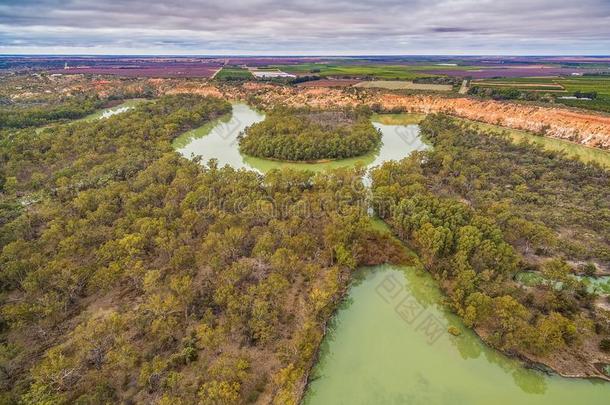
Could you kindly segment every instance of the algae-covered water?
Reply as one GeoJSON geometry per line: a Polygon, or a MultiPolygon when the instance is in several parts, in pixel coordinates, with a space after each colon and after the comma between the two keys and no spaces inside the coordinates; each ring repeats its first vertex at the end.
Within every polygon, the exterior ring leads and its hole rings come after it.
{"type": "Polygon", "coordinates": [[[411,405],[454,404],[490,405],[511,404],[610,404],[610,384],[598,380],[569,379],[525,368],[519,361],[509,358],[487,346],[455,316],[442,306],[442,296],[431,276],[413,269],[386,265],[377,267],[360,269],[346,299],[330,323],[328,332],[321,346],[319,360],[312,372],[311,381],[303,401],[303,405],[407,404],[411,405]],[[449,325],[456,328],[462,333],[456,337],[447,332],[449,325]]]}

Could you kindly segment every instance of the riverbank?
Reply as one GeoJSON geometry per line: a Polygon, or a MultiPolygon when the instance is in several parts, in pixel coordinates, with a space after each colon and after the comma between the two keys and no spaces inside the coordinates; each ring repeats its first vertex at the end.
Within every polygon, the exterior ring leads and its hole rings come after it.
{"type": "MultiPolygon", "coordinates": [[[[593,340],[584,341],[582,346],[567,349],[548,357],[535,356],[530,354],[504,351],[493,346],[490,342],[490,335],[487,330],[477,327],[471,329],[483,343],[492,349],[500,352],[509,357],[512,357],[521,361],[526,365],[534,369],[548,373],[551,372],[563,377],[570,378],[591,378],[604,380],[610,382],[610,376],[603,373],[596,365],[597,363],[610,364],[610,354],[601,358],[599,357],[598,342],[593,340]]],[[[389,226],[384,221],[377,220],[383,224],[378,224],[378,229],[386,229],[391,234],[394,239],[399,240],[392,232],[389,226]]],[[[401,241],[405,249],[415,255],[415,251],[401,241]]],[[[418,267],[424,268],[420,261],[418,267]]]]}
{"type": "Polygon", "coordinates": [[[382,139],[380,147],[367,154],[351,158],[314,163],[281,161],[254,157],[241,153],[238,147],[239,136],[247,127],[261,121],[265,118],[264,114],[244,103],[234,103],[232,114],[227,115],[218,120],[187,132],[176,138],[173,142],[174,147],[185,157],[198,156],[205,164],[211,159],[215,159],[219,166],[229,165],[237,169],[244,168],[263,173],[273,169],[282,168],[290,168],[296,170],[321,171],[344,167],[372,167],[389,160],[399,160],[407,156],[413,151],[426,149],[427,145],[419,138],[419,128],[415,125],[385,125],[375,121],[372,123],[382,134],[382,139]]]}
{"type": "MultiPolygon", "coordinates": [[[[449,404],[456,403],[485,404],[502,399],[499,403],[558,404],[570,404],[580,401],[592,404],[603,404],[610,392],[610,384],[595,384],[604,376],[583,374],[565,374],[554,371],[542,363],[513,353],[504,353],[491,347],[479,331],[466,328],[459,317],[451,312],[445,303],[437,282],[420,264],[406,268],[389,265],[359,269],[345,290],[333,316],[326,323],[324,336],[303,388],[302,405],[334,404],[338,397],[345,403],[370,403],[449,404]],[[412,308],[420,308],[423,314],[418,320],[431,316],[443,325],[443,333],[436,339],[430,339],[416,320],[412,320],[395,305],[406,299],[412,308]],[[454,335],[447,332],[451,329],[458,332],[454,335]]],[[[375,219],[374,226],[391,234],[385,223],[375,219]]],[[[405,251],[415,254],[403,243],[398,241],[405,251]]]]}
{"type": "MultiPolygon", "coordinates": [[[[508,356],[517,359],[530,368],[546,373],[553,373],[564,378],[579,379],[596,379],[610,382],[610,376],[604,374],[596,365],[600,363],[605,364],[610,364],[610,356],[600,359],[596,357],[591,357],[587,360],[587,353],[598,353],[597,347],[588,341],[581,346],[567,349],[557,353],[549,357],[541,357],[523,353],[508,352],[493,348],[497,350],[508,356]]],[[[485,345],[494,348],[489,344],[490,337],[488,331],[478,328],[472,329],[485,345]]]]}
{"type": "MultiPolygon", "coordinates": [[[[346,159],[345,158],[329,159],[307,160],[292,160],[280,159],[269,157],[262,157],[254,156],[244,153],[244,157],[245,156],[253,158],[257,158],[267,160],[274,162],[292,164],[322,164],[334,162],[346,159]]],[[[348,159],[354,158],[358,158],[366,155],[357,156],[351,157],[348,159]]]]}
{"type": "Polygon", "coordinates": [[[484,132],[490,132],[494,134],[506,133],[515,143],[525,141],[539,145],[548,150],[565,152],[567,156],[577,158],[587,163],[595,162],[606,168],[610,168],[610,151],[608,151],[582,144],[570,140],[547,137],[529,132],[500,126],[472,120],[459,118],[464,122],[484,132]]]}
{"type": "MultiPolygon", "coordinates": [[[[193,93],[236,100],[247,100],[250,104],[272,105],[328,107],[366,105],[380,108],[388,112],[413,112],[424,114],[443,112],[459,117],[514,129],[540,134],[546,137],[569,140],[578,144],[608,150],[610,149],[610,115],[582,110],[577,110],[562,106],[541,105],[479,99],[455,95],[449,96],[409,93],[378,89],[337,88],[278,85],[258,82],[248,82],[237,84],[217,83],[201,79],[190,79],[168,78],[131,80],[127,83],[116,78],[92,82],[84,78],[77,80],[73,77],[64,77],[65,84],[53,84],[56,86],[61,85],[65,93],[76,93],[84,91],[92,91],[104,98],[121,89],[126,93],[134,94],[150,92],[153,88],[157,95],[180,93],[193,93]]],[[[17,96],[24,99],[37,96],[37,93],[25,93],[17,96]]]]}
{"type": "MultiPolygon", "coordinates": [[[[329,330],[329,324],[333,322],[340,307],[345,304],[350,291],[359,280],[357,277],[352,277],[349,282],[343,285],[339,293],[339,297],[334,308],[332,310],[332,315],[322,323],[322,336],[309,365],[300,386],[300,391],[298,397],[299,403],[303,403],[308,387],[312,384],[311,377],[312,373],[319,362],[323,343],[327,338],[329,330]]],[[[423,267],[416,254],[405,246],[406,245],[399,240],[393,235],[388,227],[382,220],[371,218],[371,224],[372,228],[381,233],[390,237],[393,244],[401,249],[404,254],[403,260],[393,263],[387,263],[384,265],[395,265],[401,267],[407,267],[424,271],[423,267]]],[[[360,270],[368,268],[367,266],[362,266],[360,270]]]]}

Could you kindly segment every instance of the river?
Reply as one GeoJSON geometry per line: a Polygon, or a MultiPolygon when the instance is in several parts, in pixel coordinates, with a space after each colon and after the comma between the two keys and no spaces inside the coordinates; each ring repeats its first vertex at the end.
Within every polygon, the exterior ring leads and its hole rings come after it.
{"type": "Polygon", "coordinates": [[[80,119],[73,122],[89,122],[94,121],[99,119],[103,119],[111,117],[115,115],[123,113],[135,108],[135,107],[144,102],[151,101],[146,99],[131,99],[123,101],[121,104],[119,104],[113,107],[106,108],[99,110],[80,119]]]}
{"type": "Polygon", "coordinates": [[[240,153],[237,136],[249,126],[264,119],[264,115],[244,104],[239,103],[233,105],[233,112],[211,123],[184,133],[174,141],[174,146],[184,157],[200,156],[203,163],[207,163],[210,159],[217,159],[220,166],[229,165],[235,168],[242,168],[251,169],[263,173],[275,168],[286,167],[303,170],[320,171],[339,167],[354,166],[358,164],[369,167],[378,165],[388,160],[399,160],[409,155],[412,151],[425,149],[426,145],[419,139],[419,129],[417,125],[385,125],[374,121],[374,126],[382,131],[382,145],[379,149],[363,156],[321,163],[290,163],[263,159],[245,155],[240,153]]]}
{"type": "MultiPolygon", "coordinates": [[[[595,380],[571,379],[527,369],[519,362],[488,347],[454,315],[444,308],[442,295],[429,273],[386,265],[359,269],[346,299],[330,322],[303,401],[305,405],[416,404],[607,404],[610,400],[610,384],[595,380]],[[459,336],[453,336],[446,331],[451,325],[461,332],[459,336]]],[[[371,167],[392,159],[397,160],[426,147],[419,137],[418,125],[389,125],[373,122],[381,131],[383,144],[379,150],[361,157],[318,164],[285,163],[250,157],[239,153],[237,137],[247,127],[264,119],[264,115],[243,104],[233,104],[233,113],[207,125],[185,133],[174,141],[174,147],[187,158],[199,156],[204,163],[214,158],[222,165],[255,170],[262,173],[277,167],[317,170],[360,164],[371,167]]]]}
{"type": "Polygon", "coordinates": [[[327,334],[321,346],[319,360],[312,372],[311,379],[303,404],[310,405],[408,404],[412,405],[453,404],[485,405],[490,404],[608,404],[610,399],[610,384],[598,380],[570,379],[525,368],[518,360],[512,359],[487,346],[454,315],[443,307],[441,293],[430,275],[411,268],[401,268],[387,265],[360,269],[347,297],[330,323],[327,334]],[[459,336],[453,336],[446,331],[450,325],[462,332],[459,336]]]}

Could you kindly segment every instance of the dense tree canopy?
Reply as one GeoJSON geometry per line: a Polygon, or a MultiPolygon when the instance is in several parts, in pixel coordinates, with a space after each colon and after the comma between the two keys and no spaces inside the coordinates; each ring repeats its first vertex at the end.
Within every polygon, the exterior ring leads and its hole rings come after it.
{"type": "Polygon", "coordinates": [[[479,133],[446,117],[432,117],[422,123],[422,132],[434,145],[435,151],[426,167],[425,175],[432,181],[442,185],[447,192],[463,197],[477,208],[491,213],[499,219],[499,224],[505,232],[508,239],[525,254],[535,254],[546,257],[556,254],[567,260],[592,260],[604,267],[610,266],[610,173],[597,165],[566,158],[559,152],[547,151],[527,143],[515,144],[505,137],[479,133]]]}
{"type": "MultiPolygon", "coordinates": [[[[100,403],[221,404],[254,402],[288,404],[297,402],[325,328],[357,265],[408,261],[396,240],[373,229],[364,203],[372,199],[375,210],[406,243],[418,250],[423,263],[445,290],[451,307],[492,344],[507,351],[544,356],[574,347],[593,336],[605,351],[610,321],[595,311],[593,295],[572,275],[576,261],[590,274],[609,264],[610,190],[608,172],[526,144],[515,145],[503,137],[477,133],[444,116],[433,116],[422,122],[422,133],[435,148],[402,161],[386,163],[372,173],[373,196],[362,186],[362,170],[345,169],[321,174],[283,170],[264,174],[183,159],[169,145],[177,135],[230,112],[229,102],[192,95],[166,96],[109,119],[36,130],[39,120],[26,120],[0,133],[0,402],[12,404],[96,404],[100,403]],[[528,289],[514,280],[522,270],[536,271],[548,282],[528,289]]],[[[276,109],[242,138],[242,149],[247,142],[291,160],[336,158],[372,150],[380,140],[365,110],[328,111],[276,109]]]]}
{"type": "Polygon", "coordinates": [[[256,401],[294,404],[322,337],[323,327],[341,296],[355,266],[402,259],[402,250],[388,237],[373,231],[361,201],[365,198],[359,171],[347,170],[318,175],[287,171],[265,175],[219,166],[212,160],[206,167],[184,159],[172,150],[169,142],[180,133],[229,112],[230,104],[217,99],[183,95],[166,97],[103,121],[53,127],[39,133],[31,129],[6,132],[0,145],[3,184],[0,268],[1,306],[0,387],[2,403],[45,404],[153,403],[166,404],[224,404],[256,401]]]}
{"type": "Polygon", "coordinates": [[[84,96],[70,98],[65,101],[59,101],[37,105],[11,105],[7,107],[0,108],[0,129],[5,128],[23,128],[31,126],[38,126],[62,120],[67,120],[79,118],[92,113],[103,105],[104,101],[94,96],[84,96]]]}
{"type": "Polygon", "coordinates": [[[543,356],[576,345],[584,338],[598,339],[609,332],[610,321],[592,308],[593,296],[572,275],[574,269],[565,261],[591,260],[603,267],[608,265],[610,218],[610,185],[608,172],[596,166],[586,165],[528,144],[513,144],[505,137],[479,133],[444,116],[430,116],[421,125],[422,133],[434,146],[433,150],[419,153],[400,162],[388,162],[373,172],[374,201],[377,213],[390,224],[400,237],[416,249],[426,266],[437,278],[449,296],[452,307],[469,325],[479,328],[493,345],[502,349],[543,356]],[[539,271],[548,282],[532,291],[515,283],[514,275],[526,269],[539,271]]]}
{"type": "Polygon", "coordinates": [[[292,109],[278,107],[269,112],[263,122],[252,125],[240,139],[240,148],[242,152],[254,156],[273,159],[295,161],[311,161],[346,158],[366,154],[379,146],[381,139],[381,134],[370,122],[370,112],[366,109],[327,111],[308,109],[292,109]]]}

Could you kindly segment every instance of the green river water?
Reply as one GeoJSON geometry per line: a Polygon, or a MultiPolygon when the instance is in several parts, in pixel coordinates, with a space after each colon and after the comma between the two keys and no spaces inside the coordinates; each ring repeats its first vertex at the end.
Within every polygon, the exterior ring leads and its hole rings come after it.
{"type": "Polygon", "coordinates": [[[100,119],[104,119],[130,110],[134,108],[140,104],[150,100],[142,99],[129,99],[113,107],[105,108],[88,115],[80,119],[75,121],[76,122],[83,121],[87,122],[94,121],[100,119]]]}
{"type": "Polygon", "coordinates": [[[431,276],[411,268],[400,268],[393,266],[380,266],[371,268],[360,269],[347,297],[332,320],[320,351],[320,358],[312,373],[304,401],[304,405],[341,404],[414,404],[610,404],[610,384],[598,380],[569,379],[524,368],[519,361],[509,358],[485,345],[472,331],[464,327],[459,318],[443,308],[441,294],[431,276]],[[449,325],[461,330],[461,335],[454,336],[446,332],[449,325]]]}
{"type": "MultiPolygon", "coordinates": [[[[489,348],[455,316],[443,307],[441,294],[430,274],[412,269],[387,265],[358,269],[348,295],[331,321],[320,349],[319,360],[312,371],[303,402],[307,405],[410,404],[493,404],[610,404],[610,384],[598,380],[570,379],[525,368],[520,362],[489,348]],[[462,333],[457,337],[446,332],[450,325],[462,333]]],[[[427,146],[419,139],[417,125],[374,125],[383,132],[383,145],[378,151],[362,157],[320,164],[291,164],[249,157],[238,153],[237,135],[247,127],[263,119],[264,115],[243,104],[234,104],[232,114],[203,127],[187,132],[175,140],[174,147],[186,157],[201,156],[203,163],[216,158],[219,164],[265,172],[276,167],[289,167],[313,170],[355,165],[374,166],[387,160],[400,159],[427,146]]]]}
{"type": "MultiPolygon", "coordinates": [[[[72,124],[77,123],[89,122],[93,122],[102,119],[108,118],[113,116],[119,114],[126,112],[134,108],[140,104],[144,102],[154,102],[146,99],[130,99],[122,102],[122,103],[115,106],[114,107],[104,108],[94,112],[84,117],[77,119],[71,121],[72,124]]],[[[46,129],[50,128],[58,124],[47,124],[49,125],[42,126],[35,129],[35,132],[38,134],[42,132],[46,129]]]]}
{"type": "Polygon", "coordinates": [[[210,159],[217,159],[221,167],[227,164],[236,168],[244,168],[256,170],[263,173],[275,168],[286,167],[305,170],[317,171],[360,164],[364,166],[373,166],[378,165],[388,160],[400,160],[415,150],[425,149],[426,145],[419,139],[418,125],[384,125],[380,123],[373,123],[383,133],[383,144],[378,150],[365,155],[354,158],[332,161],[324,163],[290,163],[263,159],[245,155],[239,152],[237,137],[247,127],[264,119],[264,115],[244,104],[233,104],[233,113],[202,127],[184,133],[174,141],[174,147],[182,154],[187,157],[200,156],[203,163],[207,163],[210,159]]]}

